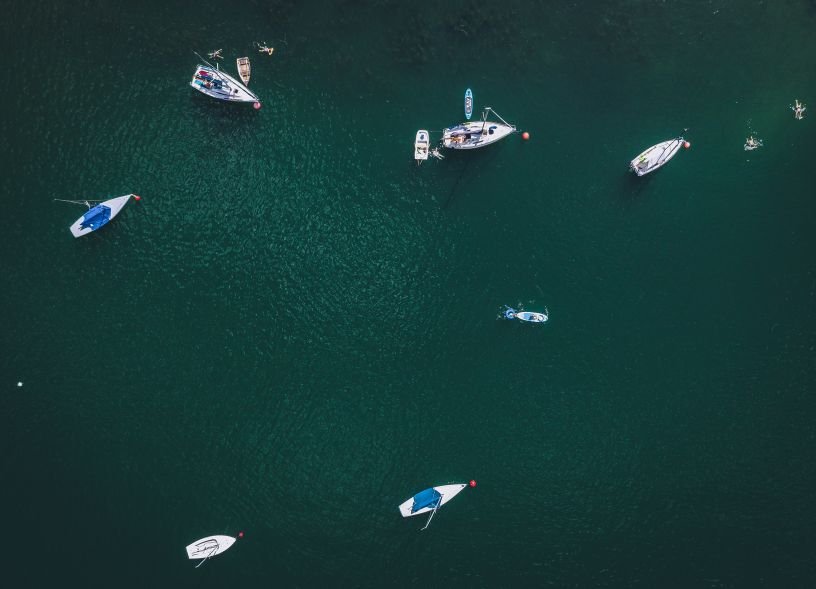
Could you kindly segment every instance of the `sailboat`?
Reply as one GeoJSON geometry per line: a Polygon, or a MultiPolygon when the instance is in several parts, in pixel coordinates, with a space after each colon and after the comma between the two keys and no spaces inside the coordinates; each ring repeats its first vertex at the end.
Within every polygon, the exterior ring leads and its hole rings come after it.
{"type": "MultiPolygon", "coordinates": [[[[256,109],[261,107],[258,97],[240,81],[214,66],[199,56],[198,57],[208,65],[198,64],[190,83],[191,87],[206,95],[222,101],[233,102],[249,102],[257,104],[256,109]]],[[[248,61],[247,63],[247,81],[249,77],[248,61]]]]}
{"type": "Polygon", "coordinates": [[[508,123],[489,106],[483,112],[481,121],[465,122],[443,130],[443,145],[447,148],[464,150],[481,148],[496,142],[506,137],[516,131],[516,127],[508,123]],[[488,121],[487,117],[492,112],[501,122],[488,121]]]}
{"type": "Polygon", "coordinates": [[[140,200],[140,196],[133,194],[126,195],[103,201],[92,207],[90,203],[94,201],[75,201],[59,199],[54,199],[79,204],[85,204],[89,210],[75,222],[70,227],[71,233],[77,238],[92,232],[96,231],[110,222],[122,209],[132,197],[136,200],[140,200]]]}
{"type": "Polygon", "coordinates": [[[203,560],[195,567],[197,568],[211,557],[224,552],[230,548],[236,541],[235,537],[223,535],[214,535],[197,540],[186,547],[186,551],[190,560],[203,560]]]}
{"type": "MultiPolygon", "coordinates": [[[[427,528],[436,512],[440,507],[452,499],[465,488],[468,484],[452,484],[433,487],[420,492],[407,500],[400,505],[399,509],[403,517],[408,517],[431,512],[431,514],[422,530],[427,528]]],[[[471,482],[471,486],[475,486],[475,482],[471,482]]]]}
{"type": "Polygon", "coordinates": [[[664,165],[678,153],[681,147],[688,149],[691,145],[681,136],[677,138],[659,143],[645,150],[630,162],[630,170],[634,172],[640,177],[656,170],[664,165]]]}

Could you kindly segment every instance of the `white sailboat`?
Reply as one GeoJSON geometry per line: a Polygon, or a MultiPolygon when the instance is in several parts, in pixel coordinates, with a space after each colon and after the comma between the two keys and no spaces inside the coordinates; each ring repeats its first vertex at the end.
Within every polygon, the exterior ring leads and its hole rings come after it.
{"type": "Polygon", "coordinates": [[[664,165],[677,154],[682,147],[689,149],[690,145],[682,136],[677,138],[659,143],[645,150],[630,162],[630,169],[640,177],[656,170],[664,165]]]}
{"type": "Polygon", "coordinates": [[[484,110],[481,121],[465,122],[443,130],[443,144],[445,148],[465,150],[481,148],[496,142],[515,132],[517,127],[508,123],[489,106],[484,110]],[[487,121],[487,115],[492,112],[502,122],[487,121]]]}
{"type": "Polygon", "coordinates": [[[197,540],[186,547],[186,551],[190,560],[203,560],[195,567],[197,568],[211,557],[222,553],[229,549],[235,542],[236,538],[224,535],[214,535],[197,540]]]}
{"type": "Polygon", "coordinates": [[[74,237],[77,238],[92,232],[96,231],[111,221],[122,209],[133,196],[137,201],[140,197],[133,194],[126,195],[103,201],[91,208],[90,201],[66,201],[80,204],[84,203],[89,209],[87,212],[70,226],[70,230],[74,237]]]}
{"type": "MultiPolygon", "coordinates": [[[[260,104],[257,96],[240,81],[221,70],[217,66],[213,66],[201,58],[207,65],[198,64],[190,82],[191,87],[204,94],[219,100],[230,102],[247,102],[260,104]]],[[[247,67],[247,80],[249,71],[247,67]]]]}
{"type": "MultiPolygon", "coordinates": [[[[409,517],[426,513],[432,513],[422,530],[426,529],[437,510],[452,499],[465,488],[468,484],[452,484],[433,487],[420,492],[408,499],[399,506],[399,510],[403,517],[409,517]]],[[[470,483],[475,486],[475,482],[470,483]]]]}

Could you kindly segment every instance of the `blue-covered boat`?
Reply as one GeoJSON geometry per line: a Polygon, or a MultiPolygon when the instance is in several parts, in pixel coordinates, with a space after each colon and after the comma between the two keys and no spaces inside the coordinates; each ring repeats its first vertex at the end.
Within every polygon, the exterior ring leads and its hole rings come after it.
{"type": "Polygon", "coordinates": [[[71,224],[70,230],[74,237],[79,237],[95,231],[106,225],[116,216],[132,197],[139,198],[133,193],[104,201],[93,207],[89,205],[89,210],[72,225],[71,224]]]}
{"type": "Polygon", "coordinates": [[[543,323],[549,320],[547,313],[524,311],[517,311],[514,309],[508,307],[504,313],[505,318],[510,319],[518,319],[522,321],[536,323],[543,323]]]}
{"type": "Polygon", "coordinates": [[[468,485],[464,484],[453,484],[447,485],[432,487],[418,493],[400,505],[399,509],[403,517],[408,517],[431,512],[431,514],[423,530],[427,528],[437,509],[449,501],[464,489],[468,485]]]}

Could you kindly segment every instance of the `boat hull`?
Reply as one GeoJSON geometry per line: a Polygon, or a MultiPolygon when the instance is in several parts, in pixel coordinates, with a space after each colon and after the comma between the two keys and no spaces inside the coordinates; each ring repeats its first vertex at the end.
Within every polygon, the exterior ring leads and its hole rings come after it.
{"type": "Polygon", "coordinates": [[[242,82],[246,86],[248,86],[251,74],[251,69],[249,59],[248,57],[241,57],[236,60],[237,69],[242,82]]]}
{"type": "Polygon", "coordinates": [[[74,237],[77,238],[92,232],[96,231],[110,222],[122,209],[133,195],[126,195],[104,201],[92,208],[75,222],[69,228],[74,237]],[[107,207],[110,213],[106,213],[106,218],[101,222],[95,222],[89,225],[88,223],[91,218],[87,215],[95,211],[99,211],[100,207],[107,207]]]}
{"type": "Polygon", "coordinates": [[[675,139],[662,142],[651,147],[640,154],[630,162],[630,169],[639,176],[643,176],[656,170],[664,165],[678,153],[683,145],[684,141],[683,136],[675,139]]]}
{"type": "MultiPolygon", "coordinates": [[[[440,506],[441,507],[453,498],[467,486],[465,483],[431,487],[441,495],[440,506]]],[[[409,517],[433,511],[434,507],[425,507],[414,512],[411,511],[414,499],[413,496],[399,506],[399,510],[403,517],[409,517]]]]}
{"type": "Polygon", "coordinates": [[[187,546],[186,550],[189,559],[203,559],[220,554],[229,549],[235,542],[237,538],[223,535],[215,535],[200,539],[187,546]]]}
{"type": "Polygon", "coordinates": [[[533,312],[522,311],[515,314],[515,317],[521,321],[537,323],[543,323],[547,321],[548,317],[546,314],[533,312]]]}
{"type": "Polygon", "coordinates": [[[415,142],[415,148],[414,157],[417,162],[427,160],[429,156],[429,134],[427,130],[419,130],[416,135],[415,142]]]}
{"type": "Polygon", "coordinates": [[[198,65],[190,83],[191,87],[206,95],[219,100],[229,102],[248,102],[253,103],[259,101],[258,97],[252,92],[240,81],[221,70],[217,70],[208,66],[198,65]]]}
{"type": "Polygon", "coordinates": [[[492,144],[515,132],[515,126],[491,121],[474,121],[461,124],[444,130],[443,135],[443,144],[446,148],[463,150],[476,149],[492,144]]]}

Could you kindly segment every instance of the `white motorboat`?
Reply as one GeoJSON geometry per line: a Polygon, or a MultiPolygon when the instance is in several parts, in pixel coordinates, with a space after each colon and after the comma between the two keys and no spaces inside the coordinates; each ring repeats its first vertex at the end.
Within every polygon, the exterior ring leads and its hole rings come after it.
{"type": "MultiPolygon", "coordinates": [[[[420,492],[407,500],[400,505],[399,509],[403,517],[407,517],[432,512],[423,530],[428,527],[433,516],[438,509],[453,498],[465,488],[468,484],[452,484],[433,487],[420,492]]],[[[475,482],[470,483],[475,486],[475,482]]]]}
{"type": "Polygon", "coordinates": [[[508,123],[491,108],[487,107],[483,113],[482,120],[462,123],[453,127],[447,128],[443,131],[443,144],[446,148],[463,150],[480,148],[496,142],[515,132],[517,127],[508,123]],[[488,121],[487,116],[491,111],[501,122],[488,121]]]}
{"type": "Polygon", "coordinates": [[[504,316],[508,319],[518,319],[522,321],[536,323],[543,323],[548,321],[548,314],[546,313],[523,311],[517,311],[514,309],[508,307],[504,312],[504,316]]]}
{"type": "Polygon", "coordinates": [[[428,159],[429,155],[429,134],[427,130],[420,130],[416,132],[414,157],[418,164],[428,159]]]}
{"type": "Polygon", "coordinates": [[[206,95],[222,101],[259,103],[258,97],[241,82],[235,78],[215,67],[198,64],[189,85],[195,89],[206,95]]]}
{"type": "MultiPolygon", "coordinates": [[[[90,209],[73,224],[69,227],[75,238],[82,236],[95,231],[99,229],[111,221],[122,209],[132,197],[139,199],[138,195],[130,194],[103,201],[92,208],[89,202],[85,201],[84,202],[90,209]]],[[[68,201],[79,203],[84,201],[68,201]]]]}
{"type": "Polygon", "coordinates": [[[682,136],[675,139],[662,142],[651,147],[640,154],[630,162],[630,170],[634,171],[638,176],[642,176],[651,172],[661,167],[677,154],[682,147],[689,149],[690,145],[682,136]]]}
{"type": "Polygon", "coordinates": [[[213,535],[196,541],[186,547],[188,558],[194,560],[203,560],[196,568],[211,557],[222,553],[229,549],[235,542],[236,538],[224,535],[213,535]]]}

